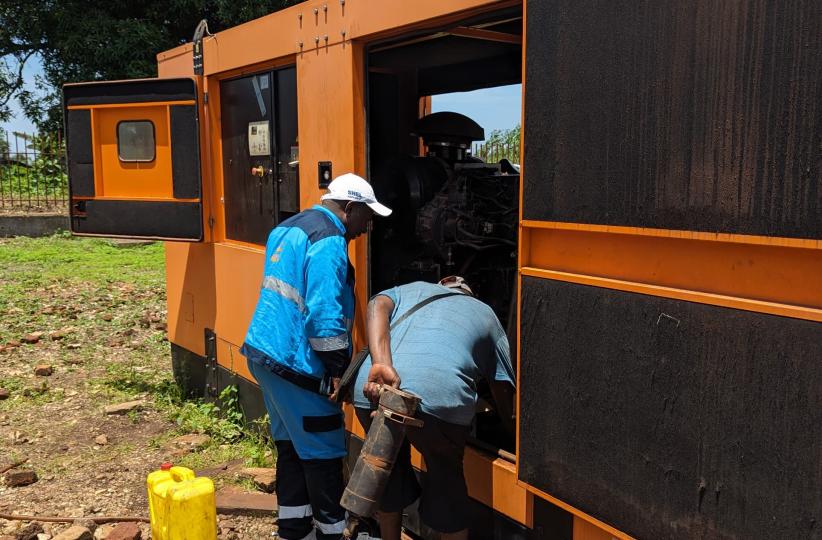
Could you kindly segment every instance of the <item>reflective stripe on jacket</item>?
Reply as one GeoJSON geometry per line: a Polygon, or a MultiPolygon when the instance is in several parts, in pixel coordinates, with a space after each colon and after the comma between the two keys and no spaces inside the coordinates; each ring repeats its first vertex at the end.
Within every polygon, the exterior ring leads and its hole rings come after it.
{"type": "Polygon", "coordinates": [[[315,352],[350,348],[349,321],[353,321],[354,309],[353,272],[348,260],[344,226],[332,212],[320,206],[315,206],[284,221],[270,233],[266,246],[264,274],[258,303],[245,339],[244,354],[257,363],[275,363],[299,374],[318,379],[324,377],[324,366],[315,352]]]}

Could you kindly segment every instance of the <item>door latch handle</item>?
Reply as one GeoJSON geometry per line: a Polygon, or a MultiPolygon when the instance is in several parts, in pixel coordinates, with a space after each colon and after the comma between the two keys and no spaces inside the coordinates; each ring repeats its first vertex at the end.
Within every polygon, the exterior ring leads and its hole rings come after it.
{"type": "Polygon", "coordinates": [[[251,173],[253,176],[262,177],[266,174],[265,168],[262,166],[257,166],[259,167],[254,167],[251,169],[251,173]]]}

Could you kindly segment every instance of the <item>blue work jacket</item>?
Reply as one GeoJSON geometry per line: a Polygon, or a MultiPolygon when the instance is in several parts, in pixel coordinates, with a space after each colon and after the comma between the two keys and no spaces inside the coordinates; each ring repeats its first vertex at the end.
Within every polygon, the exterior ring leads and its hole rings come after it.
{"type": "Polygon", "coordinates": [[[353,270],[348,259],[344,224],[330,211],[318,205],[286,220],[273,229],[266,244],[264,275],[258,302],[241,351],[249,360],[268,367],[276,372],[284,370],[313,379],[322,380],[326,369],[315,351],[331,351],[351,347],[350,332],[354,314],[353,270]]]}

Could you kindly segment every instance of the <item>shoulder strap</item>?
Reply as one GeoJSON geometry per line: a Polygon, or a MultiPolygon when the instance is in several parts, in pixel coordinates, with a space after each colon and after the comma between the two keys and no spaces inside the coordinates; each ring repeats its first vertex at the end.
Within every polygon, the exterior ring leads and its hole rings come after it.
{"type": "Polygon", "coordinates": [[[390,325],[389,331],[394,329],[400,325],[404,321],[413,314],[422,308],[431,303],[442,298],[458,295],[465,296],[465,293],[453,292],[449,292],[447,293],[441,293],[427,298],[414,305],[390,325]]]}
{"type": "MultiPolygon", "coordinates": [[[[369,354],[368,347],[365,347],[355,356],[341,377],[339,385],[339,399],[344,399],[343,393],[347,393],[365,359],[369,354]]],[[[395,320],[390,326],[389,331],[393,330],[409,317],[427,305],[435,301],[446,297],[466,294],[458,292],[449,292],[431,296],[417,303],[395,320]]]]}

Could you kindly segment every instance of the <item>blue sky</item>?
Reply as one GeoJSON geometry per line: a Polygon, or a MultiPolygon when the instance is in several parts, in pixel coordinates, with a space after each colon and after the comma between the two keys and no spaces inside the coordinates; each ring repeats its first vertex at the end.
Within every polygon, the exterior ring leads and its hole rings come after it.
{"type": "Polygon", "coordinates": [[[470,117],[484,128],[487,138],[494,129],[509,129],[521,122],[521,84],[513,85],[466,92],[462,92],[432,96],[432,112],[451,111],[460,113],[470,117]]]}
{"type": "MultiPolygon", "coordinates": [[[[33,124],[26,118],[20,110],[19,105],[16,100],[12,102],[12,110],[15,115],[9,122],[0,123],[0,127],[10,133],[14,131],[27,133],[31,133],[35,131],[33,124]]],[[[23,72],[26,88],[33,91],[37,91],[37,85],[35,79],[38,75],[42,77],[42,60],[38,57],[32,57],[26,64],[23,72]]],[[[16,65],[9,65],[10,69],[16,69],[16,65]]]]}
{"type": "MultiPolygon", "coordinates": [[[[510,85],[501,87],[479,90],[471,92],[461,92],[434,96],[432,100],[432,108],[434,112],[443,111],[452,111],[461,113],[470,117],[484,128],[486,137],[495,129],[508,129],[520,122],[521,114],[521,85],[510,85]]],[[[30,133],[34,131],[34,125],[19,111],[19,106],[16,102],[12,105],[16,116],[9,122],[0,125],[5,130],[9,132],[16,131],[30,133]]],[[[33,58],[27,63],[24,73],[26,84],[29,89],[36,90],[35,76],[42,75],[42,65],[38,58],[33,58]]]]}

